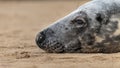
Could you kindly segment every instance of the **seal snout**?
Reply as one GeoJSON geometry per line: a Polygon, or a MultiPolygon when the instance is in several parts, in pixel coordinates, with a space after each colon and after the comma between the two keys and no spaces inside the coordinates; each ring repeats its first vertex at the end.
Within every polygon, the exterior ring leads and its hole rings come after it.
{"type": "Polygon", "coordinates": [[[36,36],[36,40],[35,40],[37,45],[41,48],[44,49],[46,47],[43,45],[43,41],[44,42],[46,37],[44,33],[45,32],[41,32],[36,36]]]}

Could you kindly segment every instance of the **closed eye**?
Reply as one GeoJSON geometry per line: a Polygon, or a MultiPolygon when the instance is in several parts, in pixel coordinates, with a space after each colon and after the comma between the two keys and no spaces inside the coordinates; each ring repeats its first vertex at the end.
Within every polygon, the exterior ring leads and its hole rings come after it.
{"type": "Polygon", "coordinates": [[[72,24],[76,26],[78,28],[86,27],[87,25],[87,24],[84,20],[78,19],[74,19],[72,22],[72,24]]]}
{"type": "Polygon", "coordinates": [[[78,19],[76,20],[74,20],[73,23],[76,24],[81,25],[85,23],[81,20],[79,19],[78,19]]]}

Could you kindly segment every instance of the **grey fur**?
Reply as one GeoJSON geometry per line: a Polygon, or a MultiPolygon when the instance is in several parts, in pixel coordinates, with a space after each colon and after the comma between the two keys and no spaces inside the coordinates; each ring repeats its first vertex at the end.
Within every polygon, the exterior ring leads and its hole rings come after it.
{"type": "Polygon", "coordinates": [[[39,47],[44,50],[48,52],[59,53],[67,52],[72,53],[78,52],[83,53],[99,53],[97,52],[104,53],[108,53],[119,52],[120,50],[120,33],[117,31],[120,31],[120,27],[119,23],[120,23],[118,20],[119,20],[119,16],[117,16],[120,12],[120,1],[118,0],[94,0],[92,1],[87,3],[81,6],[70,14],[63,18],[57,21],[53,24],[47,28],[37,34],[36,38],[36,42],[39,47]]]}

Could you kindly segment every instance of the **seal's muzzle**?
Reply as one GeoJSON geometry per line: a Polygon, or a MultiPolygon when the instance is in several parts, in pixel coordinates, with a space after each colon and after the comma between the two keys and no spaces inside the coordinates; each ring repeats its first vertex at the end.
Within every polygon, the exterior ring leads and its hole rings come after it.
{"type": "Polygon", "coordinates": [[[41,44],[45,41],[45,37],[46,37],[44,33],[45,32],[39,32],[41,33],[37,34],[36,39],[36,43],[40,48],[44,49],[46,47],[41,44]]]}

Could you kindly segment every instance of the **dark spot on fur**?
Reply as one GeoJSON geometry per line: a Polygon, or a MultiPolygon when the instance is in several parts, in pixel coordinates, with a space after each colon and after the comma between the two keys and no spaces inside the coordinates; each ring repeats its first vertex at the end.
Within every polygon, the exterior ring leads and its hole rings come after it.
{"type": "Polygon", "coordinates": [[[68,30],[68,28],[65,28],[65,30],[68,30]]]}
{"type": "Polygon", "coordinates": [[[100,13],[98,13],[96,17],[96,20],[101,23],[103,21],[102,17],[100,13]]]}
{"type": "Polygon", "coordinates": [[[120,41],[120,35],[116,36],[111,37],[116,41],[120,41]]]}
{"type": "Polygon", "coordinates": [[[97,30],[96,32],[99,36],[103,36],[102,37],[106,35],[110,35],[114,33],[118,28],[118,21],[114,21],[108,20],[110,21],[106,24],[100,23],[100,25],[97,30]]]}

